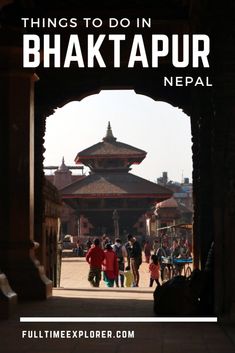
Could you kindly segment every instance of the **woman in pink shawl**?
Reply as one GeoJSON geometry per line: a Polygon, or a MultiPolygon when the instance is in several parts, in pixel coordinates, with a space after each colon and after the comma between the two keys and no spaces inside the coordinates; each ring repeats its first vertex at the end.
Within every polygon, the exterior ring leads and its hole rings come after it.
{"type": "Polygon", "coordinates": [[[117,256],[113,250],[111,245],[109,243],[107,244],[106,244],[104,252],[105,256],[103,263],[104,282],[106,283],[107,287],[113,287],[114,285],[114,281],[115,279],[118,275],[119,270],[118,269],[118,260],[117,256]]]}

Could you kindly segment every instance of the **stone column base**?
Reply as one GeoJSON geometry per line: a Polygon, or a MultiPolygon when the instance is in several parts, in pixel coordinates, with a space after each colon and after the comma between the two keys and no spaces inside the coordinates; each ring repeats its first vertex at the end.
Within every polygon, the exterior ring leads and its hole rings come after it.
{"type": "Polygon", "coordinates": [[[0,320],[6,319],[9,318],[9,317],[16,306],[17,302],[17,295],[11,288],[8,281],[6,276],[4,273],[0,273],[0,320]]]}
{"type": "Polygon", "coordinates": [[[52,296],[52,290],[53,284],[51,280],[47,278],[44,271],[44,267],[40,265],[40,263],[38,260],[29,258],[27,262],[20,266],[16,268],[10,270],[8,277],[11,285],[13,289],[17,292],[19,300],[44,300],[51,296],[52,296]]]}

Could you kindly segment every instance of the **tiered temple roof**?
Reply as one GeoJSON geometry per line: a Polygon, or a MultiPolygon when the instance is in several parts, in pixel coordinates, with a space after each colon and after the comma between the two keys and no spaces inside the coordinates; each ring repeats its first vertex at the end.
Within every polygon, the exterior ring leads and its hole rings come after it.
{"type": "Polygon", "coordinates": [[[141,162],[145,157],[147,153],[142,150],[121,142],[116,141],[116,139],[113,135],[111,127],[109,122],[106,135],[102,141],[78,153],[75,160],[78,164],[82,163],[90,167],[91,173],[87,177],[68,186],[62,190],[63,198],[91,198],[95,197],[100,198],[149,198],[154,199],[158,202],[171,197],[172,193],[169,189],[147,180],[132,174],[128,172],[132,164],[141,162]]]}
{"type": "Polygon", "coordinates": [[[82,198],[86,197],[87,198],[97,197],[108,198],[134,198],[132,197],[141,198],[151,198],[159,200],[159,201],[168,198],[172,195],[171,191],[166,188],[130,173],[97,173],[88,175],[85,179],[79,180],[63,189],[63,198],[74,198],[78,197],[82,198]]]}
{"type": "Polygon", "coordinates": [[[102,141],[78,153],[74,161],[78,164],[82,164],[86,165],[93,171],[108,170],[110,171],[114,169],[115,171],[120,170],[127,171],[132,164],[137,164],[141,163],[146,156],[146,152],[142,150],[124,143],[118,141],[113,135],[110,123],[109,121],[106,135],[102,141]]]}

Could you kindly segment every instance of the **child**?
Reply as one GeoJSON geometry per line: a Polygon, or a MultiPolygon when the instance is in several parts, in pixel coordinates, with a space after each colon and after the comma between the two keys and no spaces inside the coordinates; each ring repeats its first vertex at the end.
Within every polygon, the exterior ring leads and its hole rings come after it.
{"type": "Polygon", "coordinates": [[[159,277],[160,266],[158,262],[157,256],[156,255],[152,255],[151,258],[151,263],[149,265],[150,278],[150,282],[149,287],[151,287],[153,286],[153,282],[156,281],[157,285],[160,286],[159,277]]]}
{"type": "Polygon", "coordinates": [[[125,278],[125,287],[132,287],[134,278],[132,273],[130,269],[130,266],[126,266],[125,271],[119,271],[119,274],[123,274],[125,278]]]}

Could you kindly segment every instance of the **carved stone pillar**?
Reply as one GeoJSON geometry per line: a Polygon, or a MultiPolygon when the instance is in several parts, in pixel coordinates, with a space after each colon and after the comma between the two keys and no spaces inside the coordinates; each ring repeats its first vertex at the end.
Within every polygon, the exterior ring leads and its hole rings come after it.
{"type": "Polygon", "coordinates": [[[223,101],[217,97],[215,105],[215,110],[213,148],[213,173],[214,195],[213,205],[215,240],[215,298],[216,312],[220,314],[224,319],[235,320],[235,271],[234,273],[235,259],[234,255],[235,241],[234,233],[235,225],[235,143],[235,112],[234,99],[223,99],[223,101]]]}
{"type": "Polygon", "coordinates": [[[235,103],[234,105],[235,97],[234,93],[234,97],[230,104],[233,102],[233,105],[229,107],[228,111],[229,117],[229,124],[227,144],[227,156],[225,164],[226,172],[227,173],[226,188],[225,193],[226,191],[225,218],[225,228],[226,234],[225,241],[226,241],[225,245],[227,249],[227,253],[225,259],[226,269],[227,291],[226,295],[228,299],[225,309],[230,312],[230,319],[235,322],[235,270],[234,272],[235,264],[234,250],[235,248],[235,239],[234,235],[235,225],[235,103]]]}
{"type": "Polygon", "coordinates": [[[41,245],[37,251],[37,255],[40,261],[44,266],[44,261],[45,251],[43,241],[44,229],[43,227],[45,215],[44,214],[45,205],[44,192],[44,182],[43,161],[44,145],[43,147],[44,142],[45,126],[45,118],[36,108],[35,115],[35,140],[34,157],[35,161],[34,165],[35,167],[34,172],[34,181],[35,185],[34,189],[35,189],[34,195],[35,199],[34,216],[34,226],[35,232],[34,236],[35,240],[41,244],[41,245]]]}
{"type": "Polygon", "coordinates": [[[204,270],[207,259],[209,250],[214,239],[214,232],[213,219],[212,206],[213,200],[212,193],[213,195],[212,170],[211,143],[212,139],[212,127],[213,115],[211,102],[210,95],[206,96],[206,91],[200,100],[201,106],[201,111],[199,134],[200,143],[199,148],[200,160],[199,164],[200,182],[199,180],[200,186],[199,194],[200,199],[199,208],[200,218],[199,227],[200,245],[201,243],[200,250],[201,266],[204,270]]]}
{"type": "Polygon", "coordinates": [[[207,24],[209,29],[211,44],[211,65],[213,72],[213,109],[214,113],[212,135],[212,160],[213,192],[213,213],[215,248],[214,262],[215,280],[215,310],[218,316],[224,320],[235,321],[235,258],[234,254],[235,242],[234,232],[235,226],[235,120],[235,64],[234,35],[235,31],[234,12],[234,2],[229,1],[225,3],[215,1],[208,12],[207,24]],[[220,26],[217,25],[220,20],[220,26]]]}
{"type": "Polygon", "coordinates": [[[17,303],[17,294],[14,292],[12,290],[5,275],[0,270],[0,320],[8,318],[15,307],[17,303]]]}
{"type": "Polygon", "coordinates": [[[3,181],[3,186],[0,192],[0,203],[1,213],[4,217],[4,221],[0,222],[0,267],[6,275],[13,290],[17,292],[19,298],[40,299],[45,298],[51,294],[52,288],[51,282],[44,275],[40,265],[34,256],[33,242],[34,238],[34,84],[36,77],[31,71],[22,69],[22,49],[14,46],[8,47],[6,43],[5,45],[0,47],[0,108],[1,124],[0,129],[1,133],[0,140],[0,157],[1,165],[4,166],[3,181]]]}
{"type": "Polygon", "coordinates": [[[200,235],[199,218],[200,220],[199,213],[199,198],[200,193],[199,191],[200,189],[199,180],[200,182],[199,173],[200,172],[199,165],[199,119],[200,119],[198,103],[198,99],[196,95],[192,96],[191,119],[191,123],[192,145],[192,154],[193,170],[192,174],[193,184],[193,202],[194,208],[193,231],[193,243],[194,265],[195,269],[200,267],[200,235]]]}
{"type": "Polygon", "coordinates": [[[206,98],[206,91],[203,95],[198,92],[194,93],[192,100],[191,126],[192,130],[192,140],[193,144],[192,148],[193,154],[193,183],[194,205],[194,265],[204,270],[209,249],[213,240],[213,228],[212,205],[212,194],[213,190],[212,183],[211,149],[212,113],[209,95],[206,98]]]}

